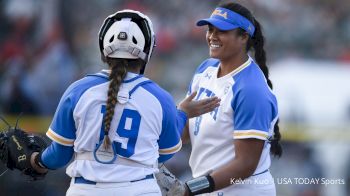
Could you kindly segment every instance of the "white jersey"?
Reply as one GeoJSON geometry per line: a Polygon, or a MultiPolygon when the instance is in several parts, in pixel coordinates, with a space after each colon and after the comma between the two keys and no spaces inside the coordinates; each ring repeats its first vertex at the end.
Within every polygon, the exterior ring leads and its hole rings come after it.
{"type": "MultiPolygon", "coordinates": [[[[189,87],[189,93],[197,91],[197,95],[195,99],[200,100],[208,97],[217,96],[221,99],[220,106],[213,111],[195,118],[190,119],[189,126],[189,130],[192,147],[190,159],[190,165],[194,178],[204,175],[226,164],[235,157],[233,141],[239,139],[254,138],[267,141],[273,134],[274,125],[278,117],[277,104],[276,98],[269,88],[262,72],[257,64],[250,57],[249,60],[227,75],[217,78],[219,66],[219,60],[215,59],[209,59],[203,62],[197,70],[189,87]]],[[[260,159],[254,174],[258,174],[267,170],[270,166],[270,144],[266,141],[260,159]]]]}
{"type": "Polygon", "coordinates": [[[115,162],[111,164],[104,164],[90,158],[82,159],[76,157],[84,153],[92,154],[97,145],[103,138],[104,127],[103,120],[106,108],[107,92],[110,83],[108,79],[108,74],[105,70],[97,74],[87,76],[71,85],[66,91],[61,100],[47,134],[52,140],[62,145],[74,147],[74,151],[76,156],[67,169],[67,174],[71,177],[79,177],[96,182],[126,182],[144,178],[146,176],[157,172],[158,168],[156,167],[159,155],[168,155],[177,152],[181,147],[180,135],[177,129],[177,111],[172,97],[155,83],[139,74],[128,73],[121,86],[119,91],[118,96],[127,100],[125,104],[118,103],[115,108],[114,116],[111,122],[111,128],[109,132],[109,137],[116,147],[116,151],[118,156],[115,162]],[[119,162],[123,159],[127,159],[131,163],[138,163],[138,165],[119,162]]]}

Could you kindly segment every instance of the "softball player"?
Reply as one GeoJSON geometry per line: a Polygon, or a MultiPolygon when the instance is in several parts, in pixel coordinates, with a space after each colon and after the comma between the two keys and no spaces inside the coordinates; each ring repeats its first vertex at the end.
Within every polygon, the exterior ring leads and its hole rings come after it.
{"type": "Polygon", "coordinates": [[[181,110],[177,110],[171,96],[156,84],[142,75],[147,62],[151,56],[155,42],[152,24],[149,18],[140,12],[129,10],[122,10],[106,18],[99,32],[99,43],[102,60],[108,64],[110,69],[102,71],[96,74],[89,75],[74,83],[67,89],[61,99],[49,129],[47,135],[53,142],[43,153],[32,155],[33,163],[37,169],[44,172],[45,168],[54,169],[64,166],[73,158],[66,172],[72,179],[66,195],[161,195],[160,190],[153,175],[158,170],[157,163],[167,161],[175,152],[179,151],[182,145],[180,136],[187,120],[187,115],[191,117],[200,111],[206,112],[217,107],[217,98],[199,102],[191,102],[194,94],[179,105],[181,110]]]}
{"type": "Polygon", "coordinates": [[[221,100],[221,105],[210,113],[205,114],[189,120],[189,130],[185,131],[183,138],[189,137],[192,145],[192,150],[189,163],[192,170],[194,179],[186,182],[189,194],[193,195],[217,191],[217,195],[246,195],[267,196],[276,195],[274,181],[269,171],[270,163],[270,150],[274,155],[281,156],[282,150],[278,142],[280,138],[278,126],[278,113],[276,97],[271,90],[272,86],[268,76],[265,53],[263,48],[264,42],[259,22],[252,15],[249,10],[237,3],[225,3],[216,8],[210,17],[199,21],[198,26],[208,25],[206,37],[209,48],[210,59],[205,60],[198,68],[189,87],[189,95],[194,91],[198,91],[196,99],[200,100],[212,96],[218,96],[221,100]],[[252,46],[255,51],[255,61],[247,54],[252,46]]]}

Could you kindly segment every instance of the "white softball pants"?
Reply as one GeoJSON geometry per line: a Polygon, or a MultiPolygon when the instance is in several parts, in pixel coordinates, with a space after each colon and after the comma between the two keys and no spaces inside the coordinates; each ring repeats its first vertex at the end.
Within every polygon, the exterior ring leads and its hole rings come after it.
{"type": "Polygon", "coordinates": [[[156,180],[153,178],[134,182],[112,183],[96,183],[95,185],[91,184],[75,183],[73,178],[72,178],[70,186],[67,191],[66,196],[161,196],[161,192],[156,180]]]}

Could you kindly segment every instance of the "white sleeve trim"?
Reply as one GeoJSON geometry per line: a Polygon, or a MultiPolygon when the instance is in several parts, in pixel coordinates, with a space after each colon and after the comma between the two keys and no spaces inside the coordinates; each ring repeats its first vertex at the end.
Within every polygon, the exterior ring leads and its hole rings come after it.
{"type": "Polygon", "coordinates": [[[73,146],[74,142],[74,139],[69,139],[57,134],[58,133],[55,133],[50,127],[49,129],[46,133],[47,136],[52,140],[62,145],[67,146],[73,146]]]}
{"type": "Polygon", "coordinates": [[[159,154],[164,155],[174,154],[175,153],[179,151],[182,147],[182,143],[181,138],[178,143],[179,144],[177,144],[174,146],[169,148],[159,149],[159,154]]]}

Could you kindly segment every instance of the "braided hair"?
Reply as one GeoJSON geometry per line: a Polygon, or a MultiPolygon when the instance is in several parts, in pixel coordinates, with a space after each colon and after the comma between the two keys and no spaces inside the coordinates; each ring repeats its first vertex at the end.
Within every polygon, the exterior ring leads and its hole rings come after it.
{"type": "MultiPolygon", "coordinates": [[[[229,9],[243,16],[249,20],[255,27],[255,31],[252,37],[249,36],[249,39],[247,43],[246,49],[248,52],[252,46],[254,48],[255,60],[259,66],[263,73],[267,81],[269,87],[272,89],[273,87],[271,80],[269,78],[269,70],[266,64],[266,53],[264,49],[264,37],[262,33],[262,29],[260,24],[254,17],[248,9],[237,3],[230,2],[226,3],[223,3],[218,6],[224,8],[229,9]]],[[[273,138],[270,139],[271,147],[270,151],[273,155],[278,157],[282,156],[282,147],[280,143],[281,137],[278,124],[279,120],[276,121],[274,128],[274,133],[273,138]]],[[[238,32],[240,36],[248,33],[240,28],[238,32]]]]}
{"type": "Polygon", "coordinates": [[[117,12],[114,14],[107,17],[104,21],[99,32],[99,44],[101,55],[101,60],[109,65],[111,72],[109,76],[110,83],[108,89],[107,95],[106,112],[103,119],[104,136],[103,141],[103,145],[106,149],[111,143],[108,134],[111,128],[111,124],[118,101],[118,93],[122,83],[128,72],[138,73],[142,74],[149,59],[152,53],[155,42],[155,38],[152,23],[147,16],[137,11],[126,9],[117,12]]]}
{"type": "Polygon", "coordinates": [[[106,110],[106,114],[103,120],[104,128],[104,141],[103,146],[107,149],[110,144],[110,140],[108,136],[108,133],[111,127],[111,122],[113,118],[115,109],[115,107],[118,101],[117,98],[120,87],[127,74],[128,70],[136,67],[140,67],[143,66],[144,62],[143,61],[138,59],[136,60],[125,59],[104,57],[103,53],[102,55],[101,53],[101,59],[108,64],[111,69],[111,74],[110,72],[109,78],[110,82],[107,94],[108,95],[107,100],[106,110]]]}

